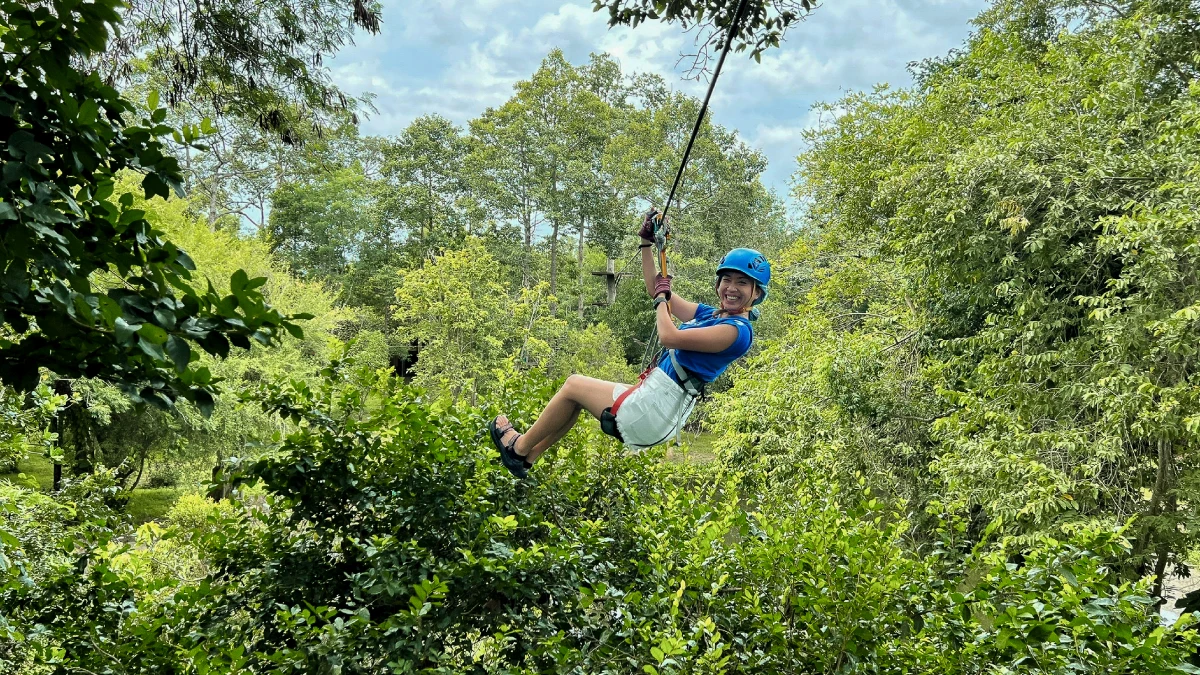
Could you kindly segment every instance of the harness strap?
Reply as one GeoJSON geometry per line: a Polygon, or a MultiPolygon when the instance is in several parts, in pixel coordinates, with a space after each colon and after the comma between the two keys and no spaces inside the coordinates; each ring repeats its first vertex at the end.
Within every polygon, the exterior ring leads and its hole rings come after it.
{"type": "Polygon", "coordinates": [[[681,365],[678,360],[676,354],[677,350],[672,349],[667,351],[672,367],[679,379],[679,383],[693,399],[704,396],[705,384],[702,380],[699,387],[695,386],[698,379],[681,365]]]}
{"type": "Polygon", "coordinates": [[[616,416],[623,402],[637,389],[643,384],[648,376],[657,366],[657,364],[653,364],[640,375],[637,383],[624,391],[616,398],[612,406],[605,408],[600,417],[600,424],[602,432],[617,439],[618,441],[625,442],[616,424],[616,416]]]}
{"type": "Polygon", "coordinates": [[[645,378],[645,374],[643,374],[638,383],[622,392],[616,399],[610,409],[611,414],[615,417],[626,398],[630,395],[644,383],[645,378]]]}

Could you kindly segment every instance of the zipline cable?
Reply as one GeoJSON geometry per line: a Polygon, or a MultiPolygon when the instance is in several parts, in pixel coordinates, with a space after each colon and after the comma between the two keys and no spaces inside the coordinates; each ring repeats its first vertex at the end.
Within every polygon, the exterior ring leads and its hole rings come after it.
{"type": "Polygon", "coordinates": [[[737,34],[744,10],[747,4],[747,0],[740,0],[727,37],[716,66],[700,110],[688,142],[679,168],[667,200],[664,204],[661,219],[665,218],[677,189],[680,183],[689,158],[692,147],[697,137],[707,110],[710,99],[728,53],[737,34]]]}

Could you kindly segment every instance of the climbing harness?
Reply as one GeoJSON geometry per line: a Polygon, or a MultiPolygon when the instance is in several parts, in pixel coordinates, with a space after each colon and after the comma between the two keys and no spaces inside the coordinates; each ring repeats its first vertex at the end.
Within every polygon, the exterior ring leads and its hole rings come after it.
{"type": "MultiPolygon", "coordinates": [[[[669,358],[676,371],[677,380],[658,370],[657,364],[648,368],[640,375],[637,384],[618,395],[613,404],[602,412],[600,418],[601,431],[624,443],[645,447],[657,445],[674,436],[678,444],[684,421],[689,417],[697,402],[704,395],[706,383],[688,371],[678,362],[674,350],[668,350],[663,358],[669,358]],[[673,414],[674,420],[662,436],[650,441],[643,439],[626,439],[618,427],[617,418],[619,412],[632,394],[651,383],[660,388],[664,382],[670,382],[666,386],[682,389],[681,395],[687,400],[680,399],[682,407],[673,414]],[[660,380],[652,380],[655,376],[660,380]]],[[[639,415],[635,410],[634,419],[638,419],[639,415]]],[[[639,402],[644,409],[646,402],[639,402]]]]}

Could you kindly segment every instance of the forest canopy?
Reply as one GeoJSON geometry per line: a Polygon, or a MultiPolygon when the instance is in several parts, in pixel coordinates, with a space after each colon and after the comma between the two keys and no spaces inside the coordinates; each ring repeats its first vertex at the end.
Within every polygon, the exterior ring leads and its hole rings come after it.
{"type": "MultiPolygon", "coordinates": [[[[630,384],[653,361],[655,313],[637,267],[639,214],[665,200],[701,103],[658,76],[628,71],[609,53],[575,63],[556,48],[499,103],[462,122],[434,111],[385,137],[358,128],[371,106],[336,89],[323,62],[360,31],[388,31],[384,8],[365,2],[112,2],[0,0],[0,312],[0,673],[1106,673],[1200,673],[1199,594],[1184,591],[1199,552],[1195,491],[1200,488],[1200,277],[1200,7],[1190,1],[997,0],[984,9],[962,47],[911,65],[911,86],[880,86],[819,104],[825,124],[808,130],[789,196],[765,185],[766,156],[713,113],[703,121],[671,214],[673,292],[711,302],[718,259],[734,246],[760,250],[776,270],[749,355],[713,383],[678,443],[630,453],[587,418],[518,481],[500,463],[486,426],[500,412],[526,430],[571,374],[630,384]]],[[[736,2],[595,2],[613,26],[663,21],[720,48],[736,2]]],[[[785,31],[818,30],[821,9],[809,3],[750,0],[740,59],[780,47],[785,31]]]]}

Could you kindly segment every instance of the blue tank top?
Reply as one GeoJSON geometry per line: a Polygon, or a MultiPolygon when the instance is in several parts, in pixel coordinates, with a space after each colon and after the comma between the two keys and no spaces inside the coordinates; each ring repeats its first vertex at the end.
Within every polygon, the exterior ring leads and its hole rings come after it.
{"type": "MultiPolygon", "coordinates": [[[[747,318],[738,316],[716,316],[716,308],[703,304],[699,304],[693,319],[680,325],[681,330],[727,324],[735,326],[738,330],[738,336],[729,347],[719,353],[710,353],[677,349],[677,359],[682,367],[694,376],[706,383],[714,381],[728,366],[741,357],[750,349],[753,339],[753,330],[750,322],[747,318]]],[[[657,366],[676,381],[681,379],[676,374],[668,356],[665,354],[657,366]]]]}

